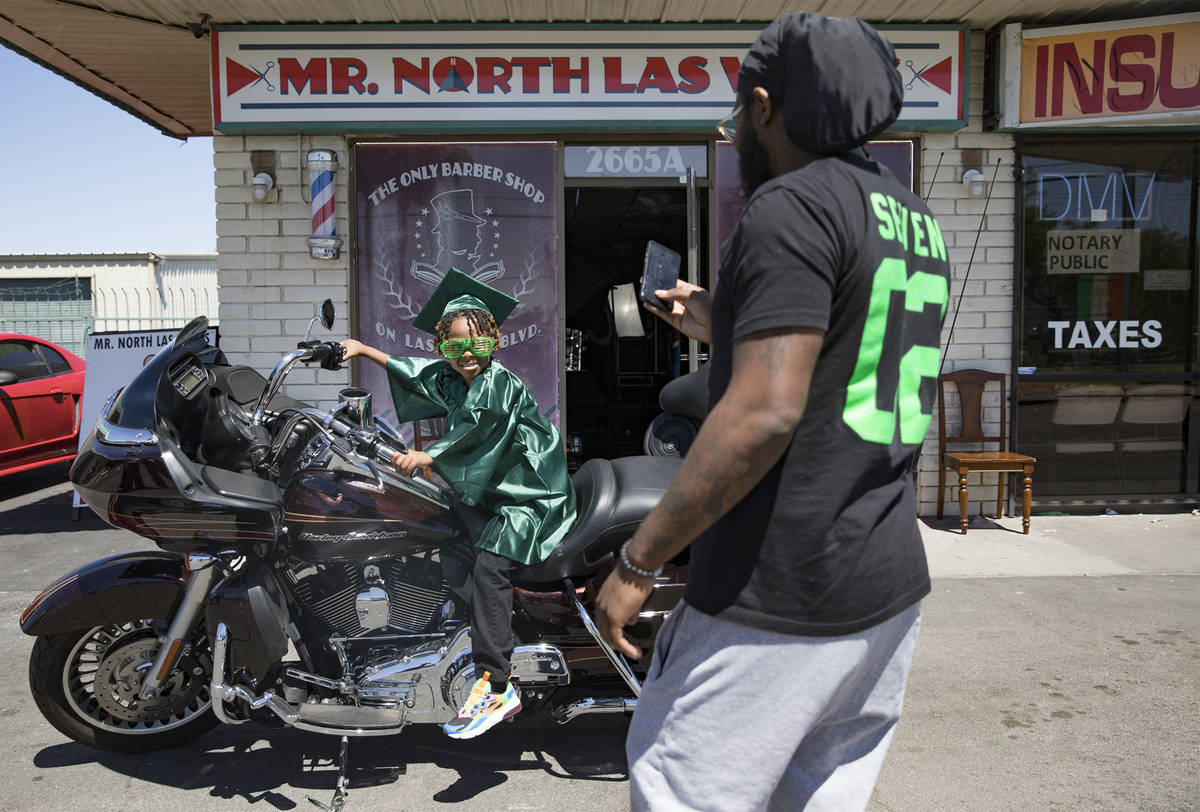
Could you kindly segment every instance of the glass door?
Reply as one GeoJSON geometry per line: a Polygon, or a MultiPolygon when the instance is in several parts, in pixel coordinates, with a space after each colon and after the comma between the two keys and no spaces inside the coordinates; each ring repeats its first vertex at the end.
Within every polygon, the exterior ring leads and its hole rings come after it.
{"type": "Polygon", "coordinates": [[[1059,137],[1023,138],[1021,145],[1022,266],[1019,314],[1017,449],[1038,458],[1037,495],[1041,501],[1161,501],[1197,493],[1198,450],[1197,299],[1196,223],[1197,138],[1111,138],[1059,137]]]}

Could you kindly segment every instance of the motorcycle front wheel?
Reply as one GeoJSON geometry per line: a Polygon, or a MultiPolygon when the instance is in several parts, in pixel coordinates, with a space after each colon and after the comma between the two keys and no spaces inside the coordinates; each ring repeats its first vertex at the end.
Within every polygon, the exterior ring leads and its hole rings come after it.
{"type": "Polygon", "coordinates": [[[193,641],[188,653],[180,657],[174,669],[162,682],[156,698],[146,701],[138,697],[144,677],[150,669],[160,646],[155,623],[150,620],[135,620],[38,637],[30,657],[30,687],[40,712],[55,728],[75,741],[100,749],[121,752],[143,752],[176,746],[199,736],[218,724],[211,707],[210,683],[212,666],[209,644],[202,631],[193,641]]]}

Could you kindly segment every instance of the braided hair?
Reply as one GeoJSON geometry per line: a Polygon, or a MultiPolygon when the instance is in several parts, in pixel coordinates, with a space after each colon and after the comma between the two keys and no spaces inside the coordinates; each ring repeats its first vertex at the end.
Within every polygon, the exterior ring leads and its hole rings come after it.
{"type": "Polygon", "coordinates": [[[454,321],[460,318],[467,318],[471,337],[490,337],[496,340],[498,348],[501,337],[499,329],[490,313],[476,308],[469,308],[446,313],[440,318],[435,327],[435,346],[440,347],[441,343],[448,339],[451,327],[454,321]]]}

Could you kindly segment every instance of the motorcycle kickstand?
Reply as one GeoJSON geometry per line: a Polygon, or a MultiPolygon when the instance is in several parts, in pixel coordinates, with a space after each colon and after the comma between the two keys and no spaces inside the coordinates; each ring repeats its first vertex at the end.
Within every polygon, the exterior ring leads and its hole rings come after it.
{"type": "Polygon", "coordinates": [[[348,794],[347,766],[348,762],[348,736],[341,736],[338,776],[335,791],[330,805],[324,804],[310,796],[305,796],[307,800],[315,806],[327,812],[343,812],[348,794]]]}

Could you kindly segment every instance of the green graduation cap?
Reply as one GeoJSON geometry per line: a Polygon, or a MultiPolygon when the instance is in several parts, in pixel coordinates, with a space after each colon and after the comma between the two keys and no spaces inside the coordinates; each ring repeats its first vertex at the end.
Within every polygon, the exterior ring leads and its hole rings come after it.
{"type": "Polygon", "coordinates": [[[446,313],[468,309],[482,309],[490,314],[499,327],[520,302],[516,299],[451,267],[413,322],[414,327],[427,333],[435,333],[437,323],[446,313]]]}

